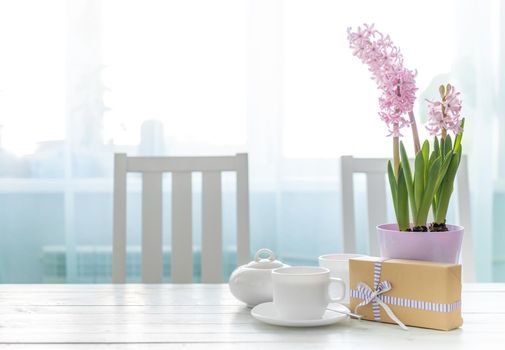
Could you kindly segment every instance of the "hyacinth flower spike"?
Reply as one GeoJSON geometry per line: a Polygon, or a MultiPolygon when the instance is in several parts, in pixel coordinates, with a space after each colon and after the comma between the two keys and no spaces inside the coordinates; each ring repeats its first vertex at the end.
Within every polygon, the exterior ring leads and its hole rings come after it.
{"type": "Polygon", "coordinates": [[[442,159],[448,164],[446,173],[433,199],[432,206],[434,221],[430,229],[432,231],[447,231],[446,222],[446,217],[451,196],[453,191],[455,178],[462,156],[462,147],[461,143],[462,139],[465,120],[461,118],[462,103],[460,98],[460,94],[452,85],[448,84],[439,86],[441,101],[427,101],[429,110],[429,119],[426,127],[430,134],[434,136],[434,152],[436,156],[442,159]],[[452,131],[456,137],[453,145],[451,137],[447,132],[452,131]]]}
{"type": "Polygon", "coordinates": [[[401,128],[412,126],[415,149],[416,153],[421,149],[414,115],[412,111],[415,100],[415,93],[417,89],[415,82],[416,72],[405,68],[403,62],[403,57],[399,48],[394,45],[389,36],[383,34],[375,29],[373,25],[364,24],[364,28],[359,27],[354,32],[348,27],[348,40],[353,54],[366,64],[381,93],[379,100],[379,116],[387,125],[389,132],[388,136],[393,137],[393,171],[397,177],[400,160],[399,140],[402,135],[401,128]]]}

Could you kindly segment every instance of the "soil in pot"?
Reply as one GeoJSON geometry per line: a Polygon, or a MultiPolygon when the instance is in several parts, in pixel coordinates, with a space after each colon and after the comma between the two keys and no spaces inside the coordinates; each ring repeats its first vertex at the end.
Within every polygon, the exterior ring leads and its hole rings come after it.
{"type": "Polygon", "coordinates": [[[428,232],[428,228],[427,227],[423,225],[424,226],[416,226],[412,228],[407,229],[406,231],[411,232],[428,232]]]}
{"type": "Polygon", "coordinates": [[[429,228],[423,225],[424,226],[416,226],[412,228],[407,229],[406,231],[409,232],[444,232],[448,231],[448,229],[445,223],[438,224],[436,223],[430,223],[429,228]]]}
{"type": "Polygon", "coordinates": [[[430,224],[429,231],[432,232],[444,232],[448,231],[448,229],[445,223],[446,222],[438,224],[436,223],[434,223],[430,224]]]}

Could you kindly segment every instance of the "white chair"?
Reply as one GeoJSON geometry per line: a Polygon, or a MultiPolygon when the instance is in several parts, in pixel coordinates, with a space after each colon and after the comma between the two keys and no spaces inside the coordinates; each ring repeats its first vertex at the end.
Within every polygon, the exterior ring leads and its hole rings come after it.
{"type": "Polygon", "coordinates": [[[172,234],[171,251],[172,283],[191,283],[193,272],[192,219],[192,172],[202,172],[202,236],[201,261],[202,283],[219,283],[223,281],[222,254],[222,216],[221,171],[236,172],[237,210],[237,264],[241,265],[249,261],[249,201],[248,178],[248,154],[238,154],[234,156],[202,157],[129,157],[125,154],[115,154],[114,167],[113,232],[112,283],[124,283],[126,275],[126,212],[127,172],[142,173],[142,204],[141,275],[143,283],[161,283],[163,271],[162,258],[162,174],[168,172],[172,173],[172,234]]]}
{"type": "MultiPolygon", "coordinates": [[[[369,254],[378,255],[379,251],[376,233],[376,225],[386,222],[387,218],[386,185],[387,159],[381,158],[355,158],[351,156],[341,156],[341,165],[343,228],[343,241],[344,251],[350,253],[355,252],[356,246],[355,240],[356,236],[355,219],[353,175],[358,172],[366,175],[367,193],[369,254]]],[[[465,229],[462,250],[462,258],[464,262],[463,279],[467,282],[475,281],[475,263],[472,243],[470,209],[467,156],[463,155],[457,177],[457,192],[458,206],[457,204],[459,222],[465,229]]]]}

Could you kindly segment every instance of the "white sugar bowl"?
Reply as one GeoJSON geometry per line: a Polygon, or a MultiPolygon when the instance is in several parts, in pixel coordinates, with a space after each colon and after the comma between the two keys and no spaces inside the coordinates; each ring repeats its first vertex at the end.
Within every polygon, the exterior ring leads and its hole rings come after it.
{"type": "Polygon", "coordinates": [[[258,250],[255,255],[254,261],[249,262],[249,263],[238,267],[231,275],[229,281],[229,287],[232,294],[239,300],[247,304],[248,307],[253,307],[258,304],[271,301],[273,300],[272,289],[272,279],[271,274],[272,270],[281,267],[289,266],[276,259],[274,254],[271,250],[263,248],[258,250]]]}

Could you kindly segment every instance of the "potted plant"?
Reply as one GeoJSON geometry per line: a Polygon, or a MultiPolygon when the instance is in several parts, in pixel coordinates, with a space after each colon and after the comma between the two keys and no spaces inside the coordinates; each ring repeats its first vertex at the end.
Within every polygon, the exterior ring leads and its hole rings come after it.
{"type": "Polygon", "coordinates": [[[450,84],[439,86],[440,101],[428,101],[429,119],[426,128],[433,137],[432,144],[426,139],[421,146],[413,109],[416,89],[415,78],[417,72],[404,68],[402,52],[394,45],[389,36],[382,34],[371,25],[364,24],[364,28],[358,27],[356,31],[348,30],[348,39],[354,55],[367,65],[381,93],[379,100],[379,115],[388,127],[393,144],[393,161],[388,162],[387,171],[397,223],[391,224],[384,224],[377,226],[381,255],[385,257],[456,263],[459,259],[464,227],[446,224],[446,216],[453,189],[455,177],[461,160],[464,119],[461,119],[461,106],[460,93],[450,84]],[[406,127],[411,127],[415,154],[412,166],[401,137],[401,130],[406,127]],[[433,222],[428,223],[430,208],[433,214],[433,222]],[[454,135],[454,139],[449,135],[451,131],[454,135]]]}

